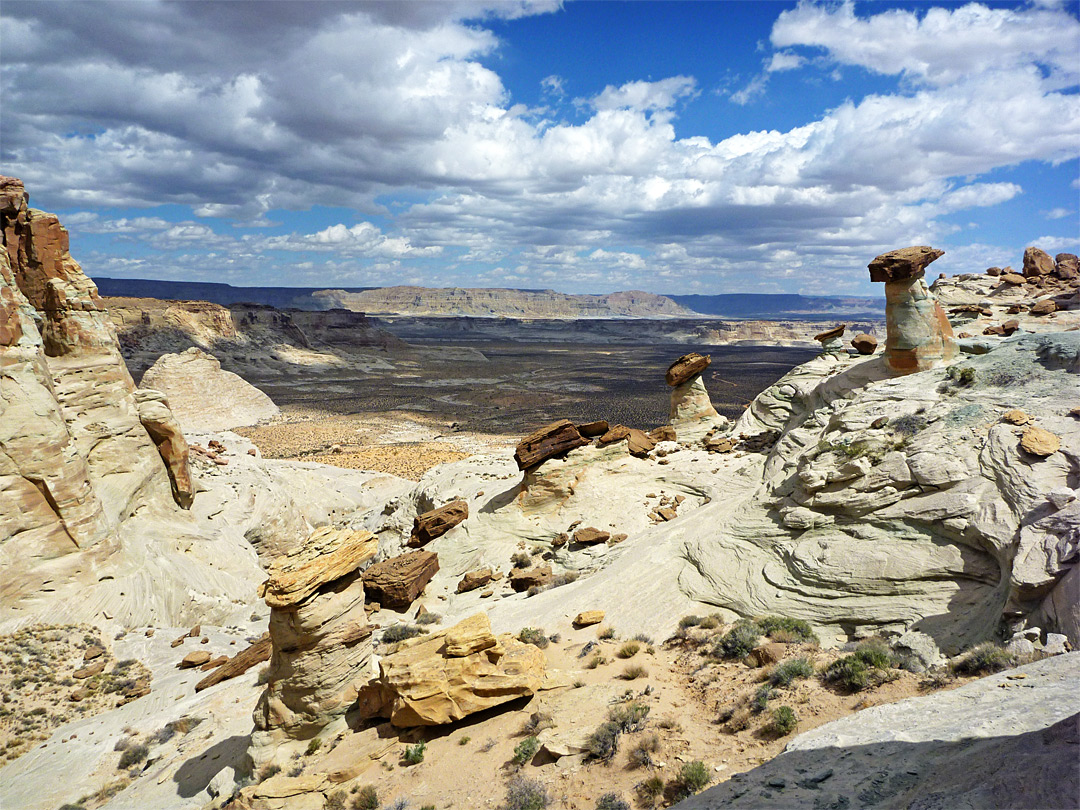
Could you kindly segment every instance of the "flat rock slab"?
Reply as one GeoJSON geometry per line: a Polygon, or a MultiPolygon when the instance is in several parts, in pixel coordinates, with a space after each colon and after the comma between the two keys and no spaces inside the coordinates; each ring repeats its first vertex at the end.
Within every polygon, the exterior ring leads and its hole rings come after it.
{"type": "Polygon", "coordinates": [[[272,650],[272,645],[269,633],[264,633],[260,639],[228,660],[218,667],[209,675],[198,682],[195,687],[196,692],[200,691],[228,679],[239,676],[255,665],[269,660],[272,650]]]}
{"type": "Polygon", "coordinates": [[[365,530],[338,529],[324,526],[312,533],[307,541],[288,554],[275,559],[269,568],[270,578],[259,587],[259,594],[271,608],[281,608],[299,603],[324,585],[358,570],[361,565],[374,557],[378,550],[378,541],[372,533],[365,530]]]}
{"type": "Polygon", "coordinates": [[[415,519],[411,535],[407,545],[413,548],[419,548],[439,537],[468,518],[469,513],[467,501],[462,500],[456,500],[450,503],[419,515],[415,519]]]}
{"type": "Polygon", "coordinates": [[[526,437],[517,445],[514,456],[520,470],[524,470],[534,467],[548,459],[565,453],[571,450],[589,443],[569,420],[564,419],[548,424],[526,437]]]}
{"type": "Polygon", "coordinates": [[[953,690],[870,708],[799,735],[775,759],[676,805],[681,810],[780,807],[790,810],[818,810],[829,807],[890,809],[951,810],[958,808],[1072,808],[1080,791],[1080,771],[1076,767],[1078,732],[1077,685],[1080,680],[1080,653],[1069,653],[983,678],[953,690]]]}
{"type": "Polygon", "coordinates": [[[814,336],[814,340],[823,343],[826,341],[842,337],[846,329],[846,324],[838,324],[838,325],[830,329],[817,334],[814,336]]]}
{"type": "Polygon", "coordinates": [[[378,602],[385,607],[400,608],[409,606],[423,590],[439,568],[437,553],[419,550],[400,555],[372,565],[363,573],[363,582],[370,600],[378,602]]]}
{"type": "Polygon", "coordinates": [[[610,532],[597,529],[593,527],[585,527],[575,531],[573,537],[573,541],[578,544],[587,545],[605,543],[609,540],[611,536],[610,532]]]}
{"type": "Polygon", "coordinates": [[[913,246],[887,252],[878,256],[868,264],[871,282],[889,282],[902,280],[922,275],[928,265],[944,254],[944,251],[927,246],[913,246]]]}
{"type": "Polygon", "coordinates": [[[484,568],[466,573],[458,584],[456,591],[458,593],[463,593],[471,591],[484,586],[491,582],[493,578],[493,570],[490,568],[484,568]]]}
{"type": "Polygon", "coordinates": [[[696,375],[702,373],[711,363],[711,356],[704,355],[694,352],[680,357],[672,363],[665,375],[665,381],[669,386],[674,387],[686,382],[696,375]]]}

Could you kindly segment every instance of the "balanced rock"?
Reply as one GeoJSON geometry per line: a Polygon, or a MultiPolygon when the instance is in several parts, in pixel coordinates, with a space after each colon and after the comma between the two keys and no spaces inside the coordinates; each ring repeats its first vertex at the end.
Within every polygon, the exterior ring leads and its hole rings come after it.
{"type": "Polygon", "coordinates": [[[457,586],[456,593],[465,593],[477,589],[486,585],[492,581],[493,573],[492,568],[483,568],[465,574],[457,586]]]}
{"type": "Polygon", "coordinates": [[[177,420],[185,431],[202,431],[213,432],[251,425],[278,416],[280,411],[269,396],[234,373],[223,370],[218,359],[196,346],[177,354],[163,354],[144,374],[139,387],[160,390],[167,396],[177,420]]]}
{"type": "Polygon", "coordinates": [[[885,281],[887,330],[885,356],[886,364],[896,374],[906,374],[929,369],[951,360],[959,350],[946,314],[924,282],[923,275],[926,265],[943,255],[943,251],[923,246],[899,249],[879,256],[869,264],[871,281],[885,281]]]}
{"type": "Polygon", "coordinates": [[[407,544],[411,548],[419,548],[444,534],[452,528],[467,519],[469,514],[468,503],[463,500],[457,500],[443,506],[419,515],[415,518],[411,536],[407,544]]]}
{"type": "Polygon", "coordinates": [[[688,381],[697,375],[701,374],[711,363],[711,356],[693,352],[684,355],[675,360],[668,369],[665,375],[665,380],[670,387],[678,386],[688,381]]]}
{"type": "MultiPolygon", "coordinates": [[[[364,584],[359,568],[378,552],[378,540],[368,532],[325,527],[316,531],[308,541],[269,565],[270,579],[260,587],[260,593],[271,608],[269,627],[271,654],[266,686],[253,713],[252,755],[257,764],[274,757],[282,739],[307,739],[344,714],[356,697],[353,681],[370,661],[372,628],[366,621],[364,584]]],[[[242,663],[254,662],[262,653],[257,644],[242,663]]]]}
{"type": "Polygon", "coordinates": [[[605,612],[602,610],[590,610],[578,613],[573,622],[574,626],[579,627],[585,627],[601,623],[605,617],[605,612]]]}
{"type": "Polygon", "coordinates": [[[610,532],[604,531],[591,527],[579,528],[574,532],[573,539],[575,543],[583,545],[591,545],[595,544],[606,543],[611,536],[610,532]]]}
{"type": "Polygon", "coordinates": [[[517,446],[515,452],[515,460],[520,470],[532,468],[550,458],[560,455],[588,443],[588,439],[584,438],[570,421],[565,419],[548,424],[523,439],[517,446]]]}
{"type": "Polygon", "coordinates": [[[599,420],[587,423],[578,426],[578,430],[581,435],[585,437],[592,438],[598,437],[606,433],[609,428],[608,422],[604,420],[599,420]]]}
{"type": "Polygon", "coordinates": [[[1023,258],[1023,276],[1030,277],[1049,275],[1053,273],[1055,268],[1055,262],[1046,252],[1036,247],[1026,247],[1023,258]]]}
{"type": "Polygon", "coordinates": [[[1061,444],[1060,438],[1051,432],[1037,426],[1030,426],[1023,434],[1020,441],[1021,448],[1028,453],[1036,456],[1047,457],[1057,452],[1061,444]]]}
{"type": "Polygon", "coordinates": [[[875,336],[861,333],[852,338],[851,343],[852,347],[861,355],[872,355],[877,350],[878,342],[875,336]]]}
{"type": "Polygon", "coordinates": [[[395,652],[379,660],[379,675],[358,690],[357,704],[359,719],[386,718],[396,727],[443,725],[522,697],[532,696],[540,689],[545,673],[544,653],[536,646],[518,641],[510,635],[494,637],[486,615],[478,614],[444,631],[403,642],[395,652]]]}
{"type": "Polygon", "coordinates": [[[912,246],[891,251],[877,256],[869,265],[871,282],[892,282],[921,277],[929,264],[944,255],[944,251],[927,246],[912,246]]]}
{"type": "Polygon", "coordinates": [[[423,590],[439,568],[437,553],[420,550],[403,554],[377,563],[366,570],[363,579],[372,600],[379,602],[383,607],[404,608],[411,604],[423,590]]]}

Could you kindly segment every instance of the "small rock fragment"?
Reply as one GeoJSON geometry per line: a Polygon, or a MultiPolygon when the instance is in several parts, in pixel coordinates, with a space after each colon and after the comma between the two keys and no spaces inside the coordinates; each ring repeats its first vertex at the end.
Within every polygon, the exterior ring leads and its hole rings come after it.
{"type": "Polygon", "coordinates": [[[1054,434],[1042,428],[1035,426],[1031,426],[1024,433],[1020,441],[1021,448],[1032,455],[1043,457],[1047,457],[1058,451],[1061,444],[1060,438],[1054,434]]]}

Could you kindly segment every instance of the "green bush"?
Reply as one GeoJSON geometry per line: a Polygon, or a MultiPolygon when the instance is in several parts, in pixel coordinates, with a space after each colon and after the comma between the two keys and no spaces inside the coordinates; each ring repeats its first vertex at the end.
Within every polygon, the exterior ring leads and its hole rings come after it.
{"type": "Polygon", "coordinates": [[[623,659],[627,659],[633,657],[641,648],[641,644],[636,641],[630,641],[623,644],[616,653],[616,657],[623,659]]]}
{"type": "Polygon", "coordinates": [[[359,790],[353,801],[352,807],[356,810],[378,810],[379,806],[379,800],[376,788],[372,785],[366,785],[359,790]]]}
{"type": "Polygon", "coordinates": [[[697,626],[702,623],[702,618],[695,615],[688,615],[681,618],[679,622],[679,627],[686,628],[697,626]]]}
{"type": "Polygon", "coordinates": [[[854,692],[884,683],[892,678],[891,668],[895,666],[896,660],[894,655],[888,648],[884,641],[874,638],[862,642],[852,654],[836,660],[825,669],[821,676],[824,681],[854,692]]]}
{"type": "Polygon", "coordinates": [[[663,778],[658,775],[653,775],[646,779],[636,787],[641,796],[648,800],[654,800],[658,797],[663,794],[665,786],[663,778]]]}
{"type": "Polygon", "coordinates": [[[538,738],[534,736],[530,736],[523,739],[515,748],[512,760],[515,765],[521,766],[532,760],[540,748],[540,744],[538,738]]]}
{"type": "Polygon", "coordinates": [[[986,642],[971,649],[952,665],[953,672],[962,675],[985,675],[1004,670],[1015,665],[1016,661],[1015,657],[999,646],[991,642],[986,642]]]}
{"type": "Polygon", "coordinates": [[[602,640],[610,640],[615,638],[615,632],[613,628],[609,627],[602,627],[598,632],[598,638],[602,640]]]}
{"type": "Polygon", "coordinates": [[[414,745],[405,747],[402,758],[405,763],[409,765],[415,765],[421,763],[424,759],[426,747],[426,742],[422,741],[414,745]]]}
{"type": "Polygon", "coordinates": [[[677,797],[680,799],[688,797],[697,793],[704,789],[709,783],[709,773],[703,762],[696,760],[683,764],[675,781],[677,797]]]}
{"type": "Polygon", "coordinates": [[[612,761],[618,750],[618,738],[622,730],[617,722],[609,720],[602,723],[588,738],[586,746],[589,757],[605,761],[612,761]]]}
{"type": "Polygon", "coordinates": [[[516,776],[509,782],[506,799],[503,810],[545,810],[550,803],[550,799],[544,786],[539,781],[525,778],[521,776],[516,776]]]}
{"type": "Polygon", "coordinates": [[[811,677],[814,673],[813,667],[807,657],[799,657],[783,661],[776,665],[769,674],[769,681],[773,686],[786,687],[797,679],[811,677]]]}
{"type": "Polygon", "coordinates": [[[321,746],[321,740],[317,737],[311,739],[306,749],[305,754],[310,756],[317,752],[321,746]]]}
{"type": "Polygon", "coordinates": [[[549,639],[545,634],[543,630],[531,627],[527,627],[520,630],[518,636],[519,641],[530,644],[542,649],[549,645],[549,639]]]}
{"type": "Polygon", "coordinates": [[[139,744],[126,747],[121,756],[117,767],[122,770],[126,769],[146,760],[149,753],[149,748],[145,745],[139,744]]]}
{"type": "Polygon", "coordinates": [[[769,701],[776,696],[777,691],[771,684],[767,683],[760,686],[755,693],[754,697],[751,702],[751,709],[756,713],[763,712],[768,706],[769,701]]]}
{"type": "Polygon", "coordinates": [[[776,616],[765,616],[755,620],[755,623],[763,634],[775,640],[812,642],[819,643],[819,639],[806,621],[802,620],[776,616]],[[782,634],[783,638],[776,638],[782,634]]]}
{"type": "Polygon", "coordinates": [[[747,620],[740,620],[725,634],[715,644],[712,651],[715,656],[727,659],[741,659],[746,657],[758,644],[761,634],[759,629],[754,622],[747,620]]]}
{"type": "Polygon", "coordinates": [[[381,636],[381,641],[387,644],[394,643],[421,635],[424,631],[420,628],[414,625],[406,624],[398,624],[386,629],[381,636]]]}
{"type": "Polygon", "coordinates": [[[612,791],[601,796],[598,800],[596,806],[596,810],[631,810],[629,803],[612,791]]]}
{"type": "Polygon", "coordinates": [[[770,730],[779,736],[784,736],[792,732],[796,727],[798,721],[794,711],[787,705],[779,707],[773,711],[772,720],[770,724],[770,730]]]}
{"type": "Polygon", "coordinates": [[[622,732],[630,733],[642,730],[645,726],[646,719],[651,709],[648,705],[636,701],[614,707],[610,710],[608,719],[616,723],[622,732]]]}

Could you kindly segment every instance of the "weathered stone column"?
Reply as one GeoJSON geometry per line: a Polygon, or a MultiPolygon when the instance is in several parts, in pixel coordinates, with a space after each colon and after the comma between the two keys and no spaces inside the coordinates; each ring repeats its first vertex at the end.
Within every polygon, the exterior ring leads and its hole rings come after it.
{"type": "Polygon", "coordinates": [[[692,352],[677,359],[666,372],[665,380],[672,389],[671,394],[669,419],[679,441],[685,443],[699,440],[715,427],[724,427],[729,424],[727,419],[719,415],[712,405],[701,375],[711,363],[711,357],[692,352]]]}
{"type": "Polygon", "coordinates": [[[889,252],[876,257],[869,265],[871,282],[885,282],[887,333],[885,355],[886,364],[896,373],[905,374],[928,369],[950,360],[958,354],[958,348],[946,314],[924,282],[925,268],[945,252],[926,246],[913,246],[889,252]]]}
{"type": "Polygon", "coordinates": [[[846,329],[846,324],[839,324],[831,329],[815,335],[814,339],[822,344],[822,354],[842,355],[846,355],[847,351],[843,344],[842,339],[844,333],[846,329]]]}

